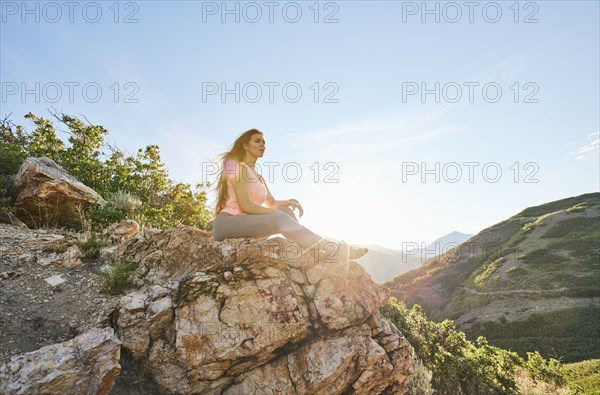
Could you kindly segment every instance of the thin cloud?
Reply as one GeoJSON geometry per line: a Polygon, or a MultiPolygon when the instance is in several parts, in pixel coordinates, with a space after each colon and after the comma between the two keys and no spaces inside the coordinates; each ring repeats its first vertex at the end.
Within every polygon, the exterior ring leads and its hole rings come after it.
{"type": "Polygon", "coordinates": [[[379,142],[364,144],[364,137],[360,139],[363,147],[369,146],[378,147],[391,145],[395,147],[409,143],[413,143],[430,139],[441,132],[447,131],[451,128],[432,128],[434,123],[440,119],[441,115],[449,109],[450,105],[442,105],[419,112],[413,111],[379,116],[352,122],[348,122],[327,128],[323,128],[300,135],[296,134],[290,137],[290,142],[297,146],[299,142],[304,145],[312,145],[316,142],[334,139],[339,142],[341,137],[345,139],[356,137],[360,134],[369,134],[371,138],[378,137],[379,142]],[[397,138],[399,134],[403,137],[397,138]]]}
{"type": "Polygon", "coordinates": [[[576,150],[570,152],[571,154],[576,155],[575,160],[584,160],[592,157],[593,156],[598,154],[600,150],[600,132],[590,133],[587,137],[588,143],[581,147],[576,150]]]}
{"type": "Polygon", "coordinates": [[[527,64],[523,57],[515,54],[514,56],[510,56],[500,61],[491,67],[481,73],[476,81],[483,83],[494,81],[495,82],[514,78],[520,74],[525,68],[527,64]]]}
{"type": "MultiPolygon", "coordinates": [[[[432,128],[422,131],[416,132],[413,135],[397,139],[393,139],[389,141],[367,142],[346,142],[334,143],[329,146],[330,149],[347,151],[358,150],[362,152],[366,151],[379,152],[387,151],[426,142],[433,140],[436,137],[458,130],[458,127],[451,125],[432,128]]],[[[391,132],[400,133],[401,129],[391,132]]]]}
{"type": "MultiPolygon", "coordinates": [[[[377,136],[378,140],[372,143],[360,144],[363,148],[371,147],[379,149],[397,148],[401,146],[423,142],[453,131],[457,129],[457,125],[447,125],[441,127],[435,123],[441,120],[445,114],[456,108],[451,102],[446,104],[429,105],[422,108],[414,107],[410,110],[406,110],[355,121],[351,121],[330,127],[318,129],[301,135],[294,135],[290,137],[290,144],[296,146],[300,143],[312,146],[314,142],[323,141],[333,138],[337,140],[341,137],[347,140],[360,134],[369,134],[371,139],[377,136]]],[[[496,81],[516,77],[526,66],[526,61],[520,55],[513,55],[498,61],[486,69],[473,73],[468,77],[464,78],[464,81],[496,81]]]]}

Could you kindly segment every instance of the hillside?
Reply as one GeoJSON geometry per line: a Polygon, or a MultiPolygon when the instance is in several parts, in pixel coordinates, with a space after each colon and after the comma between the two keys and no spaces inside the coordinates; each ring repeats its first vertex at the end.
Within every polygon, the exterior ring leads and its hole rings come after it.
{"type": "Polygon", "coordinates": [[[357,261],[371,276],[376,283],[382,283],[420,266],[429,259],[438,256],[472,237],[473,235],[454,231],[437,239],[423,249],[416,242],[404,242],[405,250],[392,249],[386,248],[376,245],[360,245],[369,248],[369,253],[357,260],[357,261]]]}
{"type": "Polygon", "coordinates": [[[528,208],[509,218],[482,231],[446,254],[429,260],[421,267],[403,274],[384,284],[391,290],[391,294],[409,305],[420,304],[432,320],[452,319],[472,340],[480,335],[487,337],[491,344],[516,351],[522,355],[527,351],[538,350],[544,355],[557,357],[567,362],[600,357],[600,193],[590,193],[528,208]]]}

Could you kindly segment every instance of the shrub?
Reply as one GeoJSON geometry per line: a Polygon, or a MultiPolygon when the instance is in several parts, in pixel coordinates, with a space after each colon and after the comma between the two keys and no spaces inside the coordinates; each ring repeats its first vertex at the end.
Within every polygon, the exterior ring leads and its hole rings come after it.
{"type": "Polygon", "coordinates": [[[128,219],[136,219],[135,215],[137,210],[142,206],[142,202],[139,198],[134,195],[130,193],[125,191],[119,190],[111,195],[107,201],[114,207],[126,213],[128,219]]]}
{"type": "Polygon", "coordinates": [[[536,226],[535,221],[531,221],[533,222],[526,223],[521,229],[524,233],[526,233],[530,231],[536,226]]]}
{"type": "Polygon", "coordinates": [[[82,261],[87,262],[92,261],[96,259],[100,256],[100,251],[103,245],[97,238],[96,232],[91,232],[90,238],[84,242],[79,242],[79,247],[82,253],[82,261]]]}
{"type": "Polygon", "coordinates": [[[124,291],[127,287],[131,285],[130,278],[137,268],[138,264],[134,262],[126,261],[119,261],[106,272],[101,273],[103,284],[103,288],[109,293],[115,295],[124,291]]]}
{"type": "Polygon", "coordinates": [[[98,230],[104,229],[112,224],[120,222],[127,218],[126,213],[122,210],[110,204],[106,204],[105,206],[99,208],[91,209],[90,216],[92,220],[92,225],[93,229],[98,230]]]}
{"type": "Polygon", "coordinates": [[[590,235],[592,232],[600,230],[600,223],[596,217],[574,217],[558,222],[543,235],[541,237],[545,239],[548,238],[555,238],[563,240],[571,239],[572,240],[577,240],[583,237],[590,235]]]}
{"type": "Polygon", "coordinates": [[[560,265],[568,260],[562,256],[557,254],[552,250],[548,248],[540,248],[530,252],[523,256],[519,256],[518,259],[523,262],[527,264],[534,265],[544,265],[548,268],[549,266],[556,265],[560,265]]]}
{"type": "Polygon", "coordinates": [[[415,358],[415,373],[411,376],[409,380],[406,395],[430,395],[434,393],[434,391],[431,382],[432,377],[432,373],[422,362],[419,358],[415,358]]]}
{"type": "MultiPolygon", "coordinates": [[[[138,149],[135,155],[130,155],[117,148],[105,144],[104,140],[108,132],[103,126],[90,124],[75,117],[64,114],[51,113],[56,119],[67,127],[69,136],[65,143],[58,137],[53,122],[28,112],[24,117],[34,123],[34,129],[27,134],[23,126],[17,125],[6,119],[0,121],[0,176],[9,176],[16,173],[24,158],[45,156],[53,160],[81,182],[103,196],[108,196],[109,204],[93,211],[81,220],[81,225],[92,219],[91,229],[98,230],[127,218],[136,220],[142,227],[168,228],[182,224],[195,226],[209,231],[212,225],[212,211],[207,204],[207,189],[209,184],[196,184],[195,189],[189,184],[174,182],[169,176],[167,169],[160,156],[160,148],[156,145],[149,145],[144,149],[138,149]],[[105,148],[111,149],[107,155],[101,150],[105,148]]],[[[11,202],[5,199],[0,202],[0,212],[11,212],[11,202]]],[[[7,178],[1,178],[0,183],[0,193],[4,189],[7,178]]]]}
{"type": "Polygon", "coordinates": [[[14,202],[11,197],[13,182],[13,177],[18,171],[22,163],[26,156],[22,149],[16,144],[8,142],[8,130],[4,124],[0,122],[0,134],[2,135],[0,141],[0,214],[9,213],[15,214],[14,202]]]}
{"type": "Polygon", "coordinates": [[[495,273],[503,264],[507,260],[503,257],[501,257],[485,265],[485,268],[483,272],[475,277],[474,283],[481,288],[485,287],[485,283],[491,275],[495,273]]]}
{"type": "Polygon", "coordinates": [[[579,388],[581,392],[590,395],[600,395],[600,359],[593,359],[570,364],[563,365],[563,367],[566,372],[567,379],[572,387],[579,388]]]}
{"type": "Polygon", "coordinates": [[[586,210],[588,206],[588,202],[582,202],[564,210],[566,211],[564,212],[568,213],[584,211],[586,210]]]}
{"type": "Polygon", "coordinates": [[[546,360],[538,353],[528,353],[528,361],[526,362],[514,352],[489,345],[485,337],[479,336],[474,343],[468,340],[465,334],[456,330],[452,321],[446,320],[440,323],[428,321],[420,305],[415,305],[409,310],[403,302],[399,302],[391,297],[387,304],[381,306],[380,311],[389,320],[397,326],[414,348],[417,359],[422,360],[423,366],[432,373],[431,385],[436,392],[443,394],[455,393],[478,394],[517,394],[519,390],[516,380],[516,372],[520,369],[526,370],[533,379],[547,382],[551,386],[561,386],[566,383],[560,363],[554,359],[546,360]]]}
{"type": "Polygon", "coordinates": [[[509,277],[514,278],[520,278],[524,276],[528,273],[528,271],[521,267],[513,266],[507,270],[506,273],[509,277]]]}
{"type": "Polygon", "coordinates": [[[561,363],[557,360],[553,358],[549,360],[544,359],[538,351],[527,352],[528,359],[527,360],[526,367],[530,375],[534,380],[543,381],[559,386],[565,385],[566,383],[564,373],[562,370],[561,363]]]}
{"type": "Polygon", "coordinates": [[[536,380],[532,378],[530,373],[525,368],[521,368],[515,373],[517,386],[520,394],[533,395],[578,395],[583,393],[576,387],[571,388],[561,387],[545,382],[536,380]]]}

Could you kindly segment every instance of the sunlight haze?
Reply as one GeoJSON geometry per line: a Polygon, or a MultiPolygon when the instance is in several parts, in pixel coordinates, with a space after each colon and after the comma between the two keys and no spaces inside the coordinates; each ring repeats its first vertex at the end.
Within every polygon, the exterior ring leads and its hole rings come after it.
{"type": "Polygon", "coordinates": [[[47,109],[82,116],[110,130],[106,140],[132,152],[156,143],[173,179],[193,184],[214,180],[211,164],[244,131],[254,127],[263,131],[268,145],[264,156],[258,163],[276,199],[297,198],[306,212],[300,222],[319,234],[356,243],[372,244],[401,249],[406,242],[427,244],[453,231],[474,234],[531,206],[599,190],[599,3],[595,1],[536,1],[537,10],[512,2],[499,2],[502,13],[496,22],[481,13],[484,4],[474,10],[471,22],[466,8],[457,21],[439,2],[439,19],[407,7],[421,2],[366,1],[298,2],[302,13],[297,22],[288,2],[277,2],[271,23],[266,7],[258,20],[252,10],[237,2],[163,1],[132,2],[134,9],[120,2],[119,15],[102,1],[102,18],[90,24],[77,8],[70,23],[66,8],[59,20],[50,23],[42,13],[39,23],[20,9],[22,2],[3,2],[0,41],[1,117],[10,114],[15,123],[33,127],[23,116],[29,112],[53,120],[47,109]],[[83,86],[92,82],[102,90],[100,99],[92,101],[93,89],[83,93],[83,86]],[[235,14],[223,13],[222,5],[226,3],[235,14]],[[71,98],[66,83],[75,83],[71,98]]]}

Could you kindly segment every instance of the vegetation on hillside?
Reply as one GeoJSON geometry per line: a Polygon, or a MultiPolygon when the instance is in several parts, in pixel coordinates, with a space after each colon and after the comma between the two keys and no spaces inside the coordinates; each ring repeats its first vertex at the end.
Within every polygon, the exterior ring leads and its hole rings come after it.
{"type": "Polygon", "coordinates": [[[600,220],[599,215],[600,193],[591,193],[530,208],[481,232],[445,255],[432,259],[419,268],[401,275],[385,284],[394,296],[410,305],[417,304],[434,320],[452,319],[457,320],[459,328],[467,333],[470,340],[474,341],[479,333],[486,336],[492,345],[516,351],[523,359],[528,351],[538,350],[544,357],[552,357],[565,362],[573,362],[598,357],[600,350],[600,307],[590,299],[600,297],[600,220]]]}
{"type": "Polygon", "coordinates": [[[10,189],[15,175],[26,158],[45,156],[53,160],[81,182],[98,192],[109,204],[85,213],[93,228],[100,229],[112,223],[127,219],[135,219],[143,227],[169,228],[180,224],[195,226],[207,230],[211,228],[212,212],[207,206],[206,184],[196,184],[195,189],[189,184],[173,181],[169,176],[157,145],[150,145],[143,149],[138,149],[135,155],[128,155],[121,149],[105,144],[104,138],[109,132],[102,126],[85,123],[78,118],[63,114],[51,114],[67,128],[66,132],[69,136],[66,144],[58,137],[53,121],[29,113],[24,116],[33,123],[34,129],[27,133],[23,125],[17,125],[7,118],[0,121],[0,212],[15,212],[10,189]]]}
{"type": "Polygon", "coordinates": [[[596,359],[573,363],[564,365],[564,369],[565,375],[569,383],[570,383],[574,386],[579,386],[585,395],[600,395],[600,359],[596,359]]]}
{"type": "MultiPolygon", "coordinates": [[[[428,320],[420,305],[415,305],[409,310],[404,303],[392,298],[379,309],[384,316],[397,326],[414,348],[419,363],[430,373],[432,389],[441,394],[509,394],[532,393],[557,394],[582,394],[582,387],[572,380],[558,360],[543,358],[539,352],[528,352],[526,361],[514,352],[489,345],[486,337],[480,336],[473,342],[469,341],[464,333],[456,330],[452,321],[448,320],[438,323],[428,320]]],[[[411,393],[423,393],[413,386],[419,386],[422,391],[424,383],[412,384],[411,393]]],[[[428,374],[418,373],[417,377],[420,381],[428,374]]]]}

